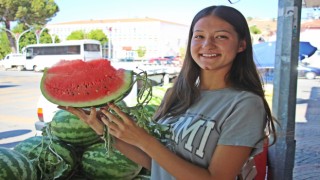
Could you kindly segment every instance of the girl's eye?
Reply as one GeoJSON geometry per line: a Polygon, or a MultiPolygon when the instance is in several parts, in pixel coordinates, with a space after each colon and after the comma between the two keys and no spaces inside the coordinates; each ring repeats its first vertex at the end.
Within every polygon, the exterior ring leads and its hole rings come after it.
{"type": "Polygon", "coordinates": [[[201,35],[194,35],[194,39],[202,39],[204,37],[201,35]]]}
{"type": "Polygon", "coordinates": [[[224,35],[220,35],[216,36],[216,39],[227,39],[228,37],[224,35]]]}

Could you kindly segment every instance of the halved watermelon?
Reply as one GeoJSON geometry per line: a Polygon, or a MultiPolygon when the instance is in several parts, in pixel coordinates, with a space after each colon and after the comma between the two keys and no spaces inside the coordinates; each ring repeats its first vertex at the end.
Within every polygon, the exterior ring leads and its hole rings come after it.
{"type": "Polygon", "coordinates": [[[125,97],[132,88],[133,78],[133,71],[121,69],[115,69],[107,59],[98,59],[96,60],[88,61],[86,62],[81,60],[63,61],[52,67],[44,71],[40,86],[42,93],[46,99],[55,104],[63,106],[80,107],[94,107],[101,106],[111,101],[118,101],[125,97]]]}

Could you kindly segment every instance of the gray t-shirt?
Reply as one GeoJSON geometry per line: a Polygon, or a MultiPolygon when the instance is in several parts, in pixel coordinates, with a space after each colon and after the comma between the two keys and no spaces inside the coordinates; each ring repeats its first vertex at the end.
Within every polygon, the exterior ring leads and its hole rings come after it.
{"type": "MultiPolygon", "coordinates": [[[[167,148],[186,160],[202,167],[208,168],[215,149],[218,144],[224,145],[243,146],[253,147],[251,157],[263,151],[263,143],[264,131],[266,123],[266,115],[262,99],[258,96],[252,93],[245,91],[240,91],[229,88],[211,91],[202,91],[200,100],[189,108],[185,113],[177,117],[173,117],[165,119],[159,121],[158,123],[170,125],[172,135],[165,140],[167,148]]],[[[152,159],[151,176],[151,180],[166,180],[175,179],[155,162],[152,159]]]]}

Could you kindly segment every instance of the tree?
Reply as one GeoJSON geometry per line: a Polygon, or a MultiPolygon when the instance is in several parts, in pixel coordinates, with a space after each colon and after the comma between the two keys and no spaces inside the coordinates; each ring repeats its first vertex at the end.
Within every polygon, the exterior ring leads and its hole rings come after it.
{"type": "Polygon", "coordinates": [[[180,55],[180,59],[183,60],[184,60],[186,53],[186,48],[184,47],[180,47],[179,51],[180,55]]]}
{"type": "Polygon", "coordinates": [[[49,43],[59,43],[61,41],[58,36],[54,35],[50,35],[48,31],[48,29],[44,29],[44,30],[41,34],[40,39],[40,43],[44,43],[42,44],[49,43]]]}
{"type": "Polygon", "coordinates": [[[108,42],[108,39],[105,33],[100,29],[95,29],[97,30],[93,30],[88,33],[87,37],[90,39],[94,39],[100,41],[101,44],[104,45],[108,42]]]}
{"type": "Polygon", "coordinates": [[[78,30],[71,32],[71,33],[67,38],[67,40],[80,40],[85,39],[86,34],[85,33],[83,30],[78,30]]]}
{"type": "Polygon", "coordinates": [[[7,54],[11,52],[10,46],[9,45],[9,41],[7,37],[5,32],[4,31],[0,31],[0,45],[1,43],[0,50],[0,59],[3,59],[7,54]]]}
{"type": "MultiPolygon", "coordinates": [[[[19,52],[21,52],[22,48],[29,44],[35,44],[37,43],[36,38],[36,36],[34,32],[30,32],[30,31],[26,33],[22,36],[21,37],[19,41],[19,52]]],[[[17,26],[16,26],[11,30],[15,33],[20,33],[26,30],[27,29],[29,28],[25,26],[26,25],[19,23],[21,24],[17,24],[17,26]]]]}
{"type": "Polygon", "coordinates": [[[139,46],[139,48],[137,50],[138,57],[140,57],[140,58],[144,56],[146,53],[146,48],[143,46],[139,46]]]}
{"type": "Polygon", "coordinates": [[[101,44],[104,45],[108,42],[108,39],[105,33],[100,29],[95,29],[97,30],[92,30],[88,33],[86,33],[82,30],[78,30],[71,32],[71,33],[67,38],[67,40],[77,40],[88,39],[92,39],[100,41],[101,44]]]}
{"type": "Polygon", "coordinates": [[[253,20],[253,18],[249,16],[249,17],[246,18],[248,22],[249,21],[253,20]]]}
{"type": "MultiPolygon", "coordinates": [[[[19,52],[26,46],[30,44],[36,44],[37,42],[37,40],[36,35],[34,31],[30,31],[26,33],[19,39],[19,52]]],[[[57,37],[59,36],[51,35],[49,34],[48,29],[43,29],[43,31],[40,36],[39,43],[53,43],[52,37],[53,39],[54,37],[54,42],[57,43],[61,42],[59,41],[61,40],[57,37]]],[[[0,42],[2,49],[6,47],[10,51],[5,51],[6,53],[7,54],[11,52],[12,52],[8,43],[5,42],[8,41],[6,34],[4,32],[2,33],[6,36],[5,37],[4,39],[0,39],[0,42]]],[[[27,28],[25,25],[21,24],[17,24],[12,30],[13,33],[20,33],[27,29],[27,28]]]]}
{"type": "Polygon", "coordinates": [[[9,31],[11,31],[11,22],[17,22],[22,24],[29,28],[31,28],[38,25],[43,26],[55,16],[59,9],[56,3],[52,0],[0,0],[0,23],[3,23],[4,28],[7,30],[6,33],[8,39],[10,43],[10,46],[13,52],[16,52],[15,36],[11,33],[9,31]]]}
{"type": "MultiPolygon", "coordinates": [[[[37,44],[37,39],[36,35],[34,31],[30,31],[21,36],[21,37],[19,41],[19,52],[26,46],[30,44],[37,44]]],[[[52,39],[49,33],[48,34],[48,29],[44,29],[40,36],[40,43],[52,43],[52,39]]],[[[24,25],[22,24],[18,24],[13,28],[12,32],[16,33],[20,33],[27,29],[28,28],[24,25]]],[[[55,38],[55,43],[60,42],[60,40],[56,35],[55,38]]]]}
{"type": "Polygon", "coordinates": [[[261,34],[261,30],[256,26],[255,25],[250,27],[250,32],[253,34],[261,34]]]}

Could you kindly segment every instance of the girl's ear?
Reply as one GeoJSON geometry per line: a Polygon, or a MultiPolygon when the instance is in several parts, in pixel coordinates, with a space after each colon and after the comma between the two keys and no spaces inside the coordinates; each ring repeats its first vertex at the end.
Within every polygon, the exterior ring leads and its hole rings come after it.
{"type": "Polygon", "coordinates": [[[246,48],[246,41],[245,40],[241,40],[239,44],[238,51],[238,53],[244,51],[246,48]]]}

